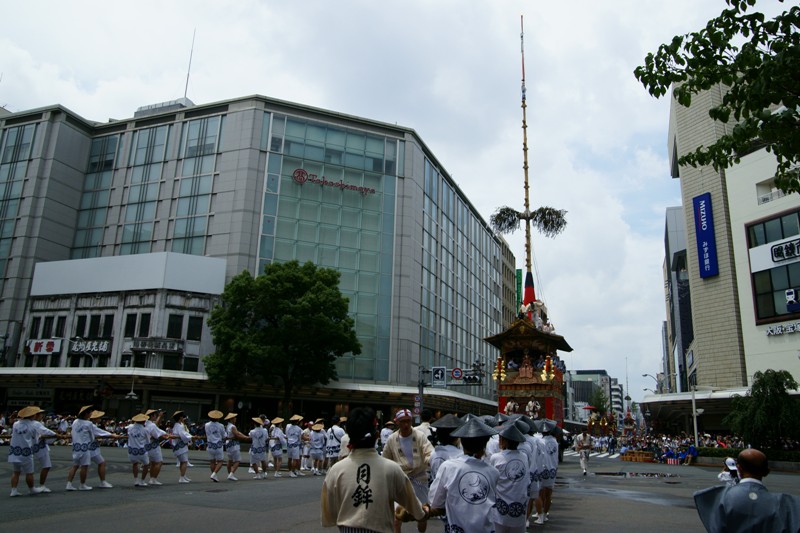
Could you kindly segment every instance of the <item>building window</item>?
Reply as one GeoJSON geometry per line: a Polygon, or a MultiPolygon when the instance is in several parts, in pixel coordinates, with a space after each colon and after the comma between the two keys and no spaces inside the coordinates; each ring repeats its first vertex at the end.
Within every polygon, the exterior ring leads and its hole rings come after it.
{"type": "Polygon", "coordinates": [[[196,317],[190,316],[188,320],[187,335],[185,339],[195,341],[201,341],[203,322],[203,317],[196,317]]]}
{"type": "Polygon", "coordinates": [[[183,320],[184,316],[179,314],[170,314],[168,320],[167,331],[166,338],[178,339],[182,338],[183,320]]]}
{"type": "Polygon", "coordinates": [[[183,357],[183,370],[188,371],[197,372],[199,368],[199,358],[195,357],[183,357]]]}
{"type": "Polygon", "coordinates": [[[114,314],[106,314],[103,318],[103,326],[100,338],[107,339],[113,338],[114,318],[114,314]]]}
{"type": "Polygon", "coordinates": [[[134,338],[136,331],[137,314],[127,314],[125,320],[124,337],[129,338],[134,338]]]}
{"type": "Polygon", "coordinates": [[[63,338],[65,336],[66,316],[59,316],[56,321],[55,332],[55,337],[59,338],[63,338]]]}
{"type": "Polygon", "coordinates": [[[34,339],[40,339],[39,334],[41,322],[41,317],[33,317],[31,320],[31,324],[29,334],[29,338],[34,339]]]}
{"type": "Polygon", "coordinates": [[[163,356],[163,370],[181,370],[181,358],[179,354],[173,354],[165,353],[163,356]]]}
{"type": "Polygon", "coordinates": [[[151,313],[143,313],[140,315],[139,326],[139,331],[138,336],[141,338],[145,338],[150,336],[150,327],[151,313]]]}
{"type": "Polygon", "coordinates": [[[72,259],[96,257],[100,256],[100,247],[103,241],[103,235],[105,227],[111,187],[119,138],[119,134],[93,139],[91,147],[87,173],[84,179],[80,208],[78,212],[78,220],[71,255],[72,259]]]}
{"type": "Polygon", "coordinates": [[[755,313],[757,322],[771,322],[784,320],[800,316],[796,306],[800,299],[800,215],[800,211],[794,211],[776,216],[747,227],[747,239],[750,252],[751,280],[754,298],[755,313]]]}
{"type": "Polygon", "coordinates": [[[48,338],[52,337],[53,333],[54,317],[52,316],[45,316],[43,322],[43,326],[41,336],[41,338],[48,338]]]}
{"type": "Polygon", "coordinates": [[[76,324],[75,328],[74,337],[85,337],[87,317],[86,315],[78,315],[76,318],[76,324]]]}
{"type": "Polygon", "coordinates": [[[95,339],[100,337],[100,333],[101,315],[91,315],[89,319],[89,323],[88,338],[95,339]]]}

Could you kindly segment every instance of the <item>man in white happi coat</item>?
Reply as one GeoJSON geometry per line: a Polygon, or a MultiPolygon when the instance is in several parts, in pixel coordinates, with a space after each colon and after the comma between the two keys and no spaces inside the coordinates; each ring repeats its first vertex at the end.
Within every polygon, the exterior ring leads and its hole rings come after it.
{"type": "Polygon", "coordinates": [[[227,479],[230,481],[239,481],[235,474],[241,461],[241,450],[240,441],[250,441],[249,436],[245,435],[238,430],[236,426],[237,417],[237,413],[228,413],[225,417],[226,424],[225,428],[226,434],[226,452],[228,457],[227,466],[227,479]]]}
{"type": "Polygon", "coordinates": [[[324,467],[325,455],[327,441],[327,437],[324,430],[324,426],[320,421],[311,426],[310,441],[310,449],[309,453],[312,464],[312,474],[316,476],[323,475],[322,471],[324,467]]]}
{"type": "Polygon", "coordinates": [[[21,495],[17,487],[21,475],[25,474],[25,480],[31,494],[37,494],[42,492],[41,487],[34,487],[34,469],[33,446],[38,443],[39,437],[36,425],[33,417],[42,410],[35,406],[29,406],[19,410],[18,419],[13,424],[8,460],[12,467],[11,488],[10,496],[15,497],[21,495]]]}
{"type": "Polygon", "coordinates": [[[326,463],[325,470],[329,469],[338,459],[341,449],[341,443],[345,433],[344,429],[340,425],[340,417],[334,416],[331,420],[331,427],[326,432],[327,436],[326,453],[326,463]]]}
{"type": "Polygon", "coordinates": [[[94,437],[93,441],[90,445],[90,449],[91,461],[97,465],[98,476],[100,480],[99,488],[112,488],[112,485],[106,481],[106,469],[107,465],[100,448],[100,444],[97,440],[98,437],[117,439],[125,439],[125,436],[112,433],[99,427],[98,425],[105,414],[103,411],[93,410],[90,416],[94,437]]]}
{"type": "Polygon", "coordinates": [[[539,473],[540,488],[539,489],[539,497],[536,502],[537,514],[536,523],[540,525],[549,520],[549,514],[552,498],[552,494],[558,468],[558,443],[551,433],[556,426],[556,422],[548,419],[541,419],[535,421],[537,428],[542,435],[537,434],[537,443],[543,451],[541,467],[539,473]]]}
{"type": "Polygon", "coordinates": [[[303,418],[300,414],[296,414],[289,418],[290,422],[286,427],[287,453],[287,459],[290,477],[294,478],[305,475],[300,470],[300,462],[302,439],[302,429],[301,425],[303,418]]]}
{"type": "Polygon", "coordinates": [[[46,485],[48,474],[52,466],[49,444],[53,443],[56,437],[64,438],[68,435],[60,435],[47,428],[42,421],[44,411],[40,411],[34,415],[35,426],[37,430],[38,440],[33,447],[34,460],[39,464],[40,471],[39,478],[39,486],[40,492],[47,493],[52,492],[46,485]]]}
{"type": "Polygon", "coordinates": [[[163,456],[161,448],[160,441],[167,438],[167,433],[159,427],[163,414],[163,410],[149,409],[144,413],[148,418],[144,425],[150,439],[147,449],[150,463],[149,473],[150,477],[148,485],[159,486],[163,484],[158,479],[163,463],[163,456]]]}
{"type": "Polygon", "coordinates": [[[429,504],[432,510],[431,514],[440,514],[443,509],[447,517],[446,531],[455,531],[466,533],[483,533],[492,531],[491,511],[496,502],[495,490],[499,477],[498,469],[482,460],[486,443],[496,431],[488,426],[478,417],[472,417],[461,427],[453,431],[451,435],[460,439],[465,455],[444,462],[439,468],[429,492],[429,504]]]}
{"type": "Polygon", "coordinates": [[[147,415],[141,413],[136,415],[131,419],[133,423],[127,426],[128,444],[127,449],[128,453],[128,457],[132,465],[132,470],[135,487],[147,487],[149,484],[145,481],[148,475],[150,463],[148,451],[148,447],[150,443],[150,435],[145,427],[145,423],[148,419],[147,415]]]}
{"type": "Polygon", "coordinates": [[[171,429],[171,443],[174,454],[179,464],[179,473],[180,471],[179,483],[188,483],[192,481],[186,476],[186,472],[188,465],[188,456],[189,446],[194,438],[189,432],[187,427],[188,419],[184,411],[178,409],[172,416],[174,423],[171,429]]]}
{"type": "MultiPolygon", "coordinates": [[[[93,460],[93,452],[95,449],[102,460],[96,440],[96,435],[105,436],[112,436],[109,432],[100,429],[91,421],[91,417],[101,412],[92,410],[92,404],[81,407],[77,417],[73,422],[71,431],[72,447],[72,464],[67,476],[66,491],[78,490],[85,491],[92,490],[92,487],[87,485],[88,467],[93,460]],[[75,474],[79,471],[80,486],[76,489],[72,484],[75,474]]],[[[100,486],[104,488],[112,488],[111,484],[104,480],[105,466],[104,461],[98,464],[98,470],[99,474],[102,468],[103,479],[100,486]]]]}
{"type": "Polygon", "coordinates": [[[283,454],[283,448],[286,444],[286,437],[282,427],[285,420],[281,417],[276,417],[271,421],[272,425],[270,429],[270,450],[273,458],[274,468],[274,477],[277,478],[282,477],[281,469],[283,454]]]}
{"type": "Polygon", "coordinates": [[[212,481],[217,482],[219,481],[217,474],[224,464],[224,444],[226,435],[225,428],[221,421],[225,414],[218,410],[213,410],[208,413],[209,421],[205,425],[206,447],[209,458],[209,464],[211,473],[209,477],[212,481]]]}
{"type": "Polygon", "coordinates": [[[430,474],[429,479],[431,483],[435,478],[439,467],[447,460],[463,455],[462,451],[459,447],[459,439],[452,436],[452,431],[462,426],[464,422],[458,417],[452,414],[448,413],[432,423],[432,427],[436,428],[436,436],[438,443],[435,447],[430,459],[430,474]]]}
{"type": "Polygon", "coordinates": [[[497,428],[501,451],[492,455],[489,463],[498,470],[499,476],[496,488],[496,502],[492,510],[492,521],[494,525],[495,533],[524,533],[526,526],[526,515],[529,497],[529,486],[530,482],[528,456],[526,452],[518,449],[519,445],[525,442],[525,437],[512,421],[497,428]]]}
{"type": "Polygon", "coordinates": [[[249,453],[249,457],[251,468],[255,474],[253,479],[266,479],[267,475],[267,452],[269,435],[267,430],[263,427],[265,422],[261,417],[253,417],[252,420],[256,423],[256,427],[251,430],[248,435],[251,441],[249,453]]]}

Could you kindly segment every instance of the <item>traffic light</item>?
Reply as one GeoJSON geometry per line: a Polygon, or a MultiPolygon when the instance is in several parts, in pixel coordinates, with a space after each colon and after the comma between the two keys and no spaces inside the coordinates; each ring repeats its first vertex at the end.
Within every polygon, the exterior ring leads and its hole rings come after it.
{"type": "Polygon", "coordinates": [[[472,374],[471,374],[464,375],[463,380],[464,384],[475,385],[479,385],[483,382],[480,375],[472,374]]]}

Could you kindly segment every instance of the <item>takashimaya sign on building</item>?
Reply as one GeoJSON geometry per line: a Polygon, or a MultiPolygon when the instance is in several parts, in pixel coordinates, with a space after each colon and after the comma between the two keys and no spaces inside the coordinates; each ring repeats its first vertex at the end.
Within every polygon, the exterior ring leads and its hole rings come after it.
{"type": "Polygon", "coordinates": [[[375,194],[376,190],[373,188],[365,187],[347,183],[342,180],[336,181],[329,181],[324,176],[320,177],[318,175],[308,173],[305,169],[299,168],[292,173],[292,180],[301,185],[305,184],[306,182],[324,186],[338,188],[344,190],[355,191],[361,193],[362,195],[375,194]]]}

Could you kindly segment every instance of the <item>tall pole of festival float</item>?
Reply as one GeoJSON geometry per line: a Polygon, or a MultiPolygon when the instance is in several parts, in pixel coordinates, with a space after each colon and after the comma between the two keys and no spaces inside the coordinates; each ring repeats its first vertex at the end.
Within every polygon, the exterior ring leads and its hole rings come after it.
{"type": "Polygon", "coordinates": [[[530,305],[535,299],[535,294],[532,271],[531,228],[531,217],[529,193],[529,173],[527,140],[526,101],[525,67],[524,50],[524,30],[523,17],[521,14],[521,32],[520,36],[521,42],[521,65],[522,67],[521,94],[523,144],[524,197],[524,212],[519,214],[519,218],[525,220],[526,274],[523,297],[523,305],[530,305]]]}

